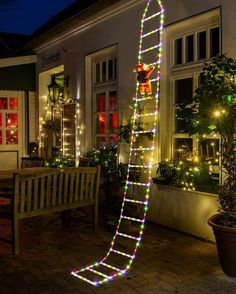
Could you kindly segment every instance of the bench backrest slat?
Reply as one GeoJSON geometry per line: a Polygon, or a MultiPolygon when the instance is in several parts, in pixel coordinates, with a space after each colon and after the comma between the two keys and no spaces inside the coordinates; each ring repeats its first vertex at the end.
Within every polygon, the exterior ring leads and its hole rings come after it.
{"type": "Polygon", "coordinates": [[[38,215],[46,211],[58,211],[66,209],[66,205],[69,204],[68,207],[76,207],[81,206],[81,201],[84,201],[85,205],[91,205],[97,202],[99,184],[98,177],[100,177],[100,167],[80,167],[76,168],[67,168],[64,170],[56,169],[48,170],[43,172],[27,174],[15,174],[15,198],[18,203],[18,212],[21,216],[21,218],[33,215],[38,215]]]}

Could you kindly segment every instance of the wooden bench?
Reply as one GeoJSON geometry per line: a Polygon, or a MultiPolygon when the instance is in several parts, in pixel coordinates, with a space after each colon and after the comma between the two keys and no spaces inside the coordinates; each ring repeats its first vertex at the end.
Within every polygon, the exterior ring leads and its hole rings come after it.
{"type": "MultiPolygon", "coordinates": [[[[9,218],[12,222],[12,240],[6,240],[0,236],[0,240],[10,242],[13,246],[13,254],[19,254],[19,220],[36,216],[57,212],[61,212],[80,207],[90,206],[94,206],[94,231],[97,225],[98,211],[98,198],[100,175],[100,166],[96,167],[88,167],[66,168],[64,170],[56,169],[52,169],[35,173],[14,173],[14,191],[9,205],[4,205],[0,206],[0,218],[9,218]]],[[[9,200],[9,195],[6,196],[9,200]]]]}

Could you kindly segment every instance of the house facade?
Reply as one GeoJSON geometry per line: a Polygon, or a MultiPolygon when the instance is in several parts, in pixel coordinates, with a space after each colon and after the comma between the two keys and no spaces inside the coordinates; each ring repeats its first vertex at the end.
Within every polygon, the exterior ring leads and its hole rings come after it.
{"type": "MultiPolygon", "coordinates": [[[[133,72],[137,59],[140,31],[140,23],[146,1],[120,1],[96,1],[90,6],[69,18],[48,27],[33,38],[28,45],[28,49],[34,52],[37,57],[36,84],[36,95],[35,112],[40,124],[35,127],[34,141],[39,141],[43,155],[49,157],[55,146],[56,151],[77,158],[86,151],[101,144],[115,144],[117,140],[116,127],[129,119],[130,114],[128,105],[135,93],[136,78],[133,72]],[[62,83],[63,91],[63,103],[53,104],[48,98],[48,86],[51,82],[52,76],[56,76],[57,82],[62,83]],[[50,139],[52,117],[56,122],[53,130],[59,134],[50,139]],[[74,116],[70,115],[74,111],[74,116]]],[[[204,62],[220,53],[227,53],[234,57],[234,51],[233,17],[230,16],[235,7],[227,1],[199,1],[194,5],[186,0],[179,1],[174,4],[168,0],[163,2],[166,11],[165,16],[165,27],[163,37],[163,49],[160,109],[157,162],[167,158],[179,157],[179,153],[184,153],[188,156],[194,156],[196,150],[201,157],[213,157],[213,144],[217,144],[214,137],[198,150],[198,144],[196,138],[189,138],[185,131],[185,123],[183,118],[176,118],[176,112],[175,105],[193,94],[200,81],[200,73],[204,62]]],[[[149,42],[155,44],[155,38],[149,42]]],[[[218,151],[215,146],[214,154],[218,151]]],[[[154,4],[153,13],[156,8],[154,4]]]]}
{"type": "MultiPolygon", "coordinates": [[[[30,99],[34,109],[28,107],[30,124],[26,125],[27,115],[23,110],[20,114],[19,134],[21,134],[21,142],[26,142],[23,134],[27,131],[30,135],[30,141],[38,142],[43,158],[49,158],[57,153],[73,159],[77,165],[79,157],[87,151],[102,145],[113,145],[117,143],[117,127],[129,120],[131,113],[129,106],[135,94],[136,86],[136,75],[133,70],[137,61],[140,33],[140,23],[147,0],[141,0],[99,0],[76,12],[79,1],[71,8],[72,13],[53,19],[34,34],[24,49],[24,52],[32,52],[36,55],[35,98],[30,99]],[[48,87],[54,81],[61,87],[57,99],[49,98],[48,87]]],[[[223,53],[236,58],[235,35],[235,3],[227,0],[200,1],[182,0],[178,1],[162,0],[165,11],[165,25],[163,33],[163,48],[162,52],[160,108],[158,122],[157,148],[155,152],[155,162],[172,159],[200,158],[203,162],[211,160],[213,172],[218,173],[219,138],[215,136],[205,138],[204,143],[200,145],[197,137],[189,137],[186,131],[185,119],[177,114],[177,104],[184,100],[192,97],[195,89],[202,81],[200,74],[204,64],[213,57],[223,53]]],[[[0,106],[0,135],[8,130],[3,118],[5,109],[1,99],[14,96],[8,88],[6,93],[1,91],[0,106]]],[[[0,151],[10,151],[16,148],[15,144],[5,144],[5,135],[0,136],[0,151]]],[[[128,146],[121,146],[120,161],[126,162],[128,146]]],[[[18,160],[28,152],[24,143],[19,151],[18,160]]],[[[154,207],[150,214],[153,221],[156,217],[157,211],[154,207]]],[[[156,39],[150,34],[150,45],[155,45],[156,39]]],[[[155,0],[149,14],[156,13],[155,0]]],[[[208,232],[196,233],[208,239],[208,232]]],[[[216,200],[211,198],[211,207],[216,205],[216,200]]],[[[204,219],[211,210],[204,210],[204,219]]],[[[159,206],[154,200],[153,207],[159,206]]],[[[22,97],[22,107],[26,100],[22,97]]]]}

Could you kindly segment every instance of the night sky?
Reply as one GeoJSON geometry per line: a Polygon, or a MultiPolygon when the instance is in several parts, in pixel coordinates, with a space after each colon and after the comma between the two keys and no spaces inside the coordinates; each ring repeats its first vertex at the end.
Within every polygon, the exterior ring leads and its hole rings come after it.
{"type": "Polygon", "coordinates": [[[75,2],[75,0],[13,0],[11,4],[5,7],[0,7],[0,32],[6,32],[24,34],[31,34],[43,24],[51,17],[59,12],[71,4],[75,2]]]}

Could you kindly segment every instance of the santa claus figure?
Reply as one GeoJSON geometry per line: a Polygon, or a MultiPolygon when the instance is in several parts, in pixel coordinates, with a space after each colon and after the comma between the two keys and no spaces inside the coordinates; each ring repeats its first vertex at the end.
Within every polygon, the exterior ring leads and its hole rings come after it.
{"type": "Polygon", "coordinates": [[[149,79],[149,78],[155,67],[151,65],[148,65],[144,63],[138,63],[135,67],[134,72],[138,73],[137,74],[137,80],[139,84],[139,88],[138,89],[141,95],[152,95],[152,90],[151,83],[149,79]]]}

